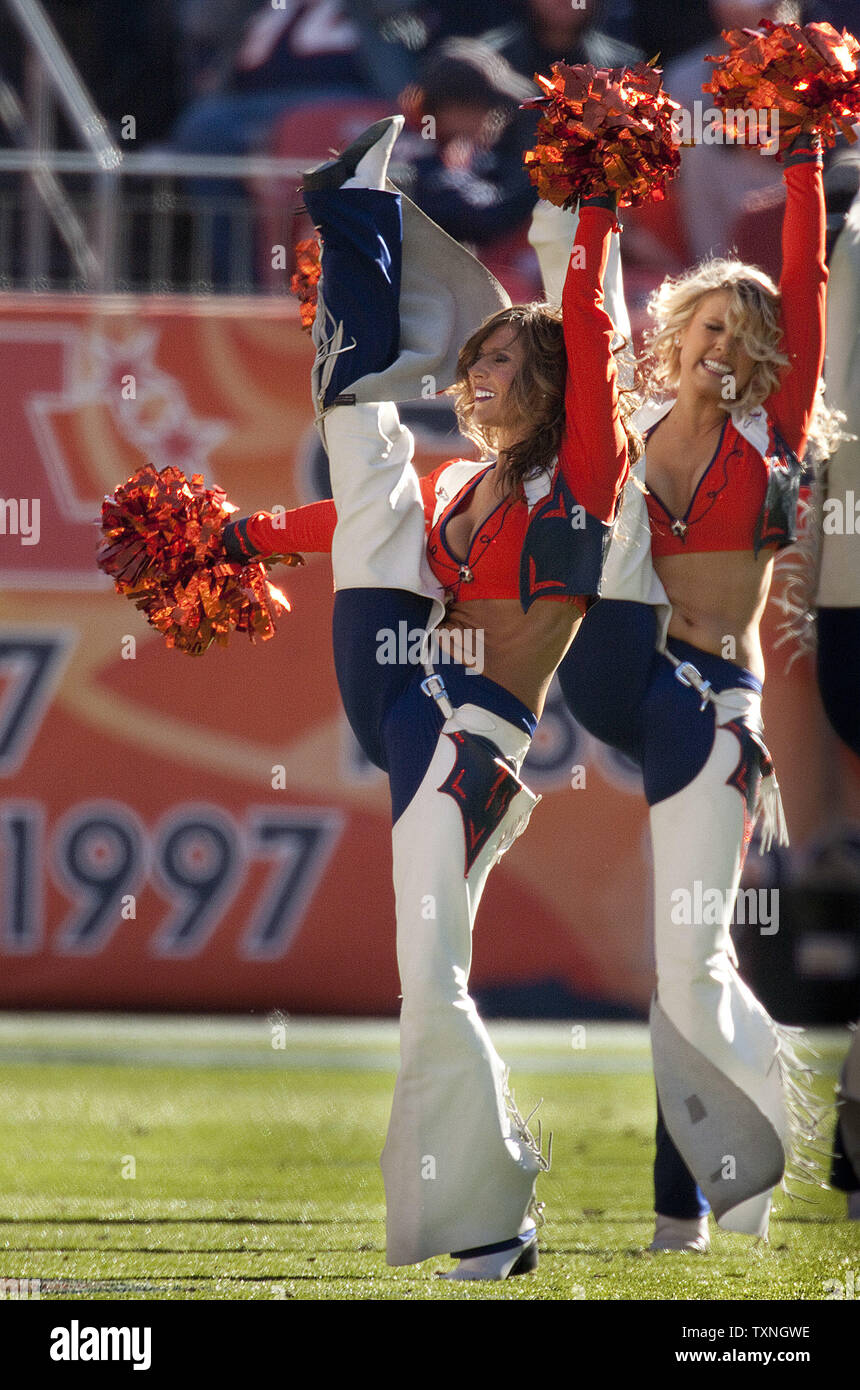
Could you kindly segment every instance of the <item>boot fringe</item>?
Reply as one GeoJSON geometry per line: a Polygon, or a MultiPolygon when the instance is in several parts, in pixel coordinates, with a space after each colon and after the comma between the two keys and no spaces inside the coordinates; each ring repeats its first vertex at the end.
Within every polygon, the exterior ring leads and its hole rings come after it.
{"type": "Polygon", "coordinates": [[[527,1126],[539,1107],[543,1103],[542,1098],[533,1108],[525,1120],[519,1111],[509,1084],[509,1069],[505,1073],[503,1095],[507,1111],[517,1137],[537,1159],[541,1171],[550,1172],[552,1157],[552,1131],[549,1135],[546,1156],[542,1151],[542,1125],[538,1120],[538,1135],[536,1139],[527,1126]]]}
{"type": "Polygon", "coordinates": [[[771,770],[763,775],[760,786],[757,813],[757,817],[761,822],[759,853],[763,855],[769,852],[774,842],[781,846],[789,846],[788,828],[778,782],[771,764],[771,770]]]}
{"type": "Polygon", "coordinates": [[[829,1191],[826,1175],[832,1155],[831,1149],[821,1147],[823,1128],[832,1117],[835,1107],[817,1096],[814,1089],[815,1077],[820,1074],[808,1059],[818,1057],[810,1044],[804,1029],[773,1022],[777,1048],[775,1060],[780,1072],[788,1120],[785,1169],[781,1184],[782,1189],[791,1199],[807,1202],[814,1200],[792,1190],[789,1184],[798,1183],[829,1191]]]}
{"type": "Polygon", "coordinates": [[[344,345],[344,331],[343,324],[336,320],[325,304],[321,288],[318,295],[317,313],[314,325],[313,339],[316,349],[314,368],[315,404],[318,410],[317,419],[322,418],[326,412],[323,402],[334,371],[337,357],[343,353],[355,350],[357,344],[355,339],[344,345]]]}

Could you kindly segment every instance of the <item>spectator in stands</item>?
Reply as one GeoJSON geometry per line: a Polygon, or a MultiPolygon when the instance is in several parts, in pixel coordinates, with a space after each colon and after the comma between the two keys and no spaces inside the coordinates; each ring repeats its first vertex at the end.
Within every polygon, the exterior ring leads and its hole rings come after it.
{"type": "Polygon", "coordinates": [[[714,27],[708,0],[660,0],[659,5],[650,0],[633,0],[629,27],[623,36],[644,51],[648,58],[659,56],[659,65],[665,69],[668,64],[705,40],[713,41],[714,27]]]}
{"type": "MultiPolygon", "coordinates": [[[[183,153],[246,155],[263,147],[277,116],[303,102],[373,94],[363,76],[359,55],[360,35],[339,0],[286,0],[284,9],[258,4],[243,31],[242,39],[224,78],[225,90],[198,97],[184,112],[173,130],[172,146],[183,153]]],[[[251,269],[231,263],[237,243],[230,224],[246,212],[245,189],[238,180],[196,179],[190,182],[191,193],[199,199],[209,199],[218,212],[213,221],[211,283],[217,289],[235,284],[245,290],[251,269]]]]}
{"type": "MultiPolygon", "coordinates": [[[[523,167],[520,103],[533,95],[532,85],[491,48],[476,39],[445,40],[427,60],[413,95],[415,118],[420,122],[422,139],[413,140],[413,176],[409,191],[420,208],[454,238],[480,246],[527,221],[537,196],[523,167]]],[[[410,150],[404,141],[404,156],[410,150]]]]}
{"type": "Polygon", "coordinates": [[[379,96],[394,99],[404,87],[417,79],[419,64],[427,58],[440,42],[452,37],[474,37],[493,24],[507,21],[517,0],[481,0],[345,0],[346,10],[359,28],[362,38],[362,52],[367,76],[379,96]]]}
{"type": "Polygon", "coordinates": [[[573,64],[589,62],[601,67],[610,67],[641,60],[644,56],[641,51],[613,37],[599,26],[607,6],[605,0],[586,0],[574,7],[569,0],[523,0],[522,16],[501,28],[484,33],[481,38],[502,54],[519,73],[531,80],[536,72],[549,74],[553,62],[561,60],[573,64]]]}
{"type": "MultiPolygon", "coordinates": [[[[172,0],[135,0],[135,4],[119,5],[113,0],[48,0],[45,6],[51,20],[100,113],[104,116],[114,138],[120,143],[123,117],[135,117],[135,148],[166,136],[181,105],[178,51],[179,41],[172,0]]],[[[5,16],[0,31],[0,53],[5,74],[20,91],[24,72],[22,30],[5,16]]],[[[70,126],[59,103],[58,144],[80,147],[80,134],[70,126]]]]}
{"type": "MultiPolygon", "coordinates": [[[[215,0],[224,33],[213,20],[208,0],[183,0],[183,23],[199,44],[191,75],[198,93],[176,123],[170,144],[183,153],[244,155],[263,148],[277,118],[294,107],[313,101],[376,96],[392,98],[415,75],[420,56],[427,44],[459,22],[453,0],[405,5],[399,0],[283,0],[282,7],[239,0],[215,0]]],[[[237,279],[232,261],[230,220],[246,211],[245,191],[237,180],[193,180],[191,190],[199,198],[208,198],[219,211],[213,223],[213,260],[211,280],[215,287],[227,287],[237,279]]],[[[480,14],[475,0],[465,0],[461,23],[476,26],[480,14]]],[[[244,288],[248,277],[239,267],[239,288],[244,288]]],[[[491,18],[499,11],[499,0],[488,6],[491,18]]]]}
{"type": "Polygon", "coordinates": [[[369,94],[358,57],[359,32],[346,14],[340,0],[286,0],[283,10],[257,4],[242,33],[238,49],[229,57],[221,53],[223,90],[200,97],[187,108],[174,128],[172,144],[186,153],[245,154],[262,146],[277,115],[304,100],[369,94]]]}
{"type": "Polygon", "coordinates": [[[254,11],[259,9],[259,0],[177,0],[177,21],[182,39],[183,68],[187,101],[220,90],[228,84],[235,56],[242,40],[244,30],[254,11]]]}

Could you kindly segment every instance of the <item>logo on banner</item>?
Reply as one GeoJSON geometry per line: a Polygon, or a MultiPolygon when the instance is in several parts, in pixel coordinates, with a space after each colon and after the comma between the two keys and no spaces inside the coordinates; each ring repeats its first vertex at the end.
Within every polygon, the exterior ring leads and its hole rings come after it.
{"type": "Polygon", "coordinates": [[[22,558],[21,545],[0,544],[0,576],[5,587],[36,589],[104,589],[106,581],[95,566],[95,524],[99,521],[102,499],[146,461],[160,469],[172,463],[188,474],[206,471],[210,454],[229,432],[225,422],[196,415],[179,381],[155,361],[160,334],[152,328],[138,328],[122,339],[64,324],[46,325],[26,321],[0,325],[0,356],[14,409],[6,416],[4,461],[0,466],[0,496],[5,501],[3,535],[17,534],[30,553],[22,558]]]}

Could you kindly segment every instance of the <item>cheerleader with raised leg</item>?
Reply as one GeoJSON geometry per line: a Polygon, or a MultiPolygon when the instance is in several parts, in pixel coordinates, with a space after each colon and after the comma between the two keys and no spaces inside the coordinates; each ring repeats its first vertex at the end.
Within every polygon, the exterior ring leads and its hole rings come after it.
{"type": "Polygon", "coordinates": [[[386,183],[387,155],[399,128],[395,117],[304,181],[304,199],[322,239],[322,276],[315,328],[314,392],[319,425],[329,455],[333,500],[274,517],[260,512],[227,527],[228,550],[235,558],[331,548],[335,586],[334,661],[347,717],[368,758],[388,773],[391,788],[398,961],[402,989],[401,1060],[382,1163],[386,1193],[388,1262],[403,1266],[451,1251],[460,1261],[448,1278],[501,1279],[536,1266],[535,1180],[545,1163],[512,1100],[505,1070],[468,992],[472,930],[488,873],[525,825],[537,799],[518,779],[551,680],[599,586],[602,563],[628,465],[628,438],[621,417],[602,282],[615,226],[614,199],[597,197],[582,208],[561,313],[543,304],[500,308],[500,291],[485,270],[386,183]],[[482,447],[483,462],[454,460],[420,480],[413,467],[413,439],[400,422],[395,401],[419,396],[429,375],[440,390],[455,380],[460,428],[482,447]],[[380,638],[403,624],[423,638],[421,662],[381,663],[380,638]],[[474,330],[457,357],[455,346],[470,317],[474,330]],[[477,649],[481,634],[482,670],[463,655],[477,649]]]}

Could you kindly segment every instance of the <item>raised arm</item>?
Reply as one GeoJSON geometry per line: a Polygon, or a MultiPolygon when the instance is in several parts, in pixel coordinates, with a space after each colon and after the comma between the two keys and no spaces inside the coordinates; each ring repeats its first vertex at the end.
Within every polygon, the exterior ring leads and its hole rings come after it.
{"type": "Polygon", "coordinates": [[[567,364],[565,400],[565,430],[559,452],[559,463],[566,481],[579,504],[600,521],[609,522],[614,518],[618,499],[628,473],[627,437],[620,416],[616,361],[611,349],[615,327],[604,305],[603,284],[615,221],[615,212],[601,199],[586,199],[581,205],[579,224],[563,288],[562,305],[567,364]]]}
{"type": "Polygon", "coordinates": [[[800,138],[785,157],[785,180],[787,193],[782,232],[783,258],[781,280],[783,338],[781,348],[790,359],[790,366],[785,368],[779,389],[766,401],[766,407],[790,448],[801,455],[805,446],[824,358],[825,291],[828,275],[825,260],[826,215],[819,155],[809,139],[800,138]]]}
{"type": "MultiPolygon", "coordinates": [[[[579,222],[579,210],[568,210],[540,199],[536,205],[529,228],[528,239],[537,256],[545,297],[549,304],[561,305],[565,278],[579,222]]],[[[613,322],[618,340],[630,343],[633,337],[624,292],[619,232],[615,230],[611,238],[609,256],[603,280],[604,304],[613,322]]]]}

